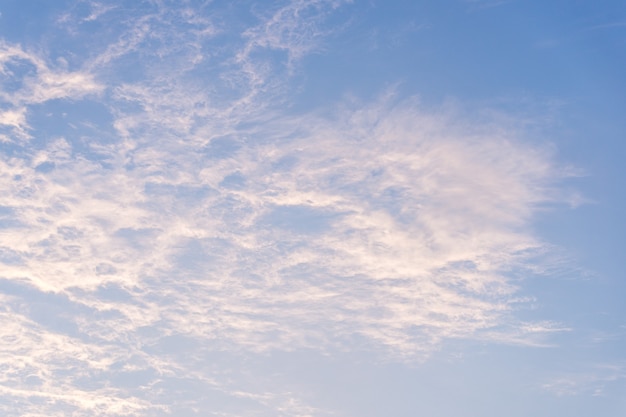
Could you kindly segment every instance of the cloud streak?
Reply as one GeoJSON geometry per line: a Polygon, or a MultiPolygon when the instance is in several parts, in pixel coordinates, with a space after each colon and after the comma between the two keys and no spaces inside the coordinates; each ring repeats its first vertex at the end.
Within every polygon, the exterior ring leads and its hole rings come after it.
{"type": "Polygon", "coordinates": [[[543,384],[542,388],[558,396],[574,396],[588,394],[600,397],[604,396],[609,388],[618,384],[626,379],[626,371],[623,363],[602,363],[584,367],[585,369],[574,372],[565,373],[543,384]]]}

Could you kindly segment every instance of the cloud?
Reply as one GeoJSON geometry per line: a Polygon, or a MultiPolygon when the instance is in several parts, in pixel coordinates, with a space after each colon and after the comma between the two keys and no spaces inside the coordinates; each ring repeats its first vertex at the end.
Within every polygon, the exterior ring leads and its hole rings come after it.
{"type": "MultiPolygon", "coordinates": [[[[28,138],[29,136],[27,132],[28,126],[26,119],[26,108],[24,107],[15,109],[11,109],[4,111],[0,112],[0,125],[10,127],[10,135],[14,135],[21,138],[28,138]]],[[[9,136],[2,135],[5,139],[1,142],[10,142],[9,136]]]]}
{"type": "Polygon", "coordinates": [[[618,384],[622,385],[626,379],[626,369],[623,363],[612,364],[604,363],[585,367],[588,369],[575,372],[565,373],[543,384],[542,388],[558,396],[574,396],[583,395],[604,396],[606,392],[610,387],[618,384]]]}
{"type": "MultiPolygon", "coordinates": [[[[529,144],[524,129],[499,118],[485,124],[459,109],[423,107],[416,98],[400,99],[391,92],[368,104],[347,100],[323,111],[296,114],[287,107],[292,63],[323,44],[325,18],[342,3],[291,1],[231,34],[210,19],[161,2],[139,10],[72,70],[24,47],[2,43],[0,63],[9,83],[3,87],[0,121],[14,136],[26,131],[34,140],[16,143],[11,152],[0,154],[0,258],[6,305],[3,315],[7,375],[0,394],[17,400],[25,413],[95,415],[191,414],[212,401],[191,394],[208,392],[224,400],[250,399],[214,412],[224,415],[245,415],[254,410],[271,415],[328,415],[306,402],[306,396],[270,378],[263,387],[252,383],[260,376],[212,364],[210,355],[252,355],[308,349],[316,352],[369,351],[382,360],[422,361],[452,338],[539,346],[561,326],[547,321],[524,322],[517,318],[519,275],[533,266],[533,256],[548,249],[529,231],[534,214],[561,197],[554,191],[567,172],[559,168],[548,149],[529,144]],[[57,133],[33,121],[43,111],[62,126],[57,133]],[[79,112],[81,106],[96,102],[107,112],[107,121],[95,112],[79,112]],[[73,123],[64,121],[55,105],[75,109],[73,123]],[[278,50],[288,58],[271,56],[278,50]]],[[[112,24],[117,8],[97,17],[112,24]]]]}
{"type": "Polygon", "coordinates": [[[55,99],[64,99],[69,98],[76,99],[101,91],[102,87],[94,79],[93,75],[81,71],[68,72],[61,68],[51,68],[45,60],[34,54],[27,52],[17,45],[10,45],[3,41],[0,45],[0,71],[11,81],[12,87],[7,91],[6,85],[0,97],[6,103],[16,106],[41,103],[55,99]]]}
{"type": "Polygon", "coordinates": [[[613,22],[596,25],[585,28],[588,30],[598,30],[611,29],[625,27],[626,25],[626,21],[615,21],[617,22],[613,22]]]}
{"type": "MultiPolygon", "coordinates": [[[[97,415],[135,415],[136,411],[154,408],[144,400],[127,396],[118,396],[114,389],[102,386],[94,390],[81,388],[77,382],[106,369],[117,359],[126,355],[124,350],[110,346],[104,347],[85,343],[57,332],[53,332],[35,322],[24,317],[23,313],[34,308],[25,304],[25,300],[4,295],[2,300],[4,308],[0,315],[2,347],[0,362],[4,370],[0,386],[0,397],[5,399],[0,407],[8,415],[13,415],[16,409],[21,409],[23,415],[36,415],[41,408],[42,401],[50,405],[47,409],[54,415],[60,415],[64,411],[63,404],[80,409],[92,410],[97,415]]],[[[36,298],[31,298],[30,303],[36,305],[36,298]]],[[[6,283],[2,288],[6,290],[6,283]]]]}
{"type": "Polygon", "coordinates": [[[30,107],[53,100],[64,99],[79,100],[89,95],[100,93],[103,88],[95,79],[93,75],[85,71],[67,71],[64,67],[62,59],[57,65],[50,65],[46,60],[35,54],[25,50],[20,46],[0,41],[0,107],[0,126],[10,127],[5,133],[0,133],[0,142],[11,142],[30,139],[32,129],[26,117],[30,107]]]}
{"type": "Polygon", "coordinates": [[[476,10],[492,8],[504,5],[513,2],[513,0],[463,0],[470,5],[470,10],[476,10]]]}
{"type": "Polygon", "coordinates": [[[329,12],[343,4],[351,2],[343,0],[324,0],[306,1],[291,1],[277,10],[268,18],[262,20],[260,24],[244,31],[243,35],[248,41],[244,49],[239,55],[239,59],[247,59],[252,52],[259,48],[265,48],[285,51],[289,55],[289,60],[301,58],[319,46],[319,40],[329,33],[322,28],[323,23],[329,12]]]}
{"type": "MultiPolygon", "coordinates": [[[[341,110],[333,121],[312,114],[279,120],[276,126],[253,127],[260,140],[243,140],[227,155],[207,155],[201,141],[173,141],[171,137],[155,138],[151,144],[137,136],[136,147],[115,156],[116,145],[105,147],[112,156],[107,168],[84,157],[76,157],[69,141],[57,140],[27,161],[6,160],[3,205],[14,210],[20,226],[6,231],[1,244],[18,253],[19,260],[4,276],[27,277],[42,290],[68,292],[80,289],[93,293],[107,281],[149,296],[168,304],[194,307],[163,309],[158,315],[133,313],[125,304],[105,303],[139,318],[143,326],[162,320],[196,337],[214,337],[256,350],[307,345],[307,337],[317,346],[343,345],[354,336],[364,336],[400,355],[429,351],[447,337],[470,337],[479,331],[497,327],[508,313],[507,300],[515,294],[515,284],[507,278],[507,271],[524,267],[524,259],[543,247],[525,230],[535,210],[552,199],[549,187],[562,174],[550,162],[546,151],[530,147],[489,128],[471,127],[450,117],[421,110],[414,100],[341,110]],[[214,310],[217,321],[190,320],[214,310]],[[43,163],[52,168],[41,173],[43,163]],[[22,237],[17,246],[14,232],[22,237]]],[[[82,302],[100,306],[97,296],[81,294],[82,302]]]]}

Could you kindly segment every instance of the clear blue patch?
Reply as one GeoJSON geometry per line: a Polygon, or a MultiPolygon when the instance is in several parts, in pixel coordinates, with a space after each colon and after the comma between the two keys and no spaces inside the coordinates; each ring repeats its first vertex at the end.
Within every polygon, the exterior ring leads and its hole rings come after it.
{"type": "Polygon", "coordinates": [[[194,239],[189,239],[183,244],[179,246],[174,260],[177,270],[184,271],[196,271],[201,273],[206,271],[208,264],[210,264],[214,257],[208,248],[205,246],[206,240],[194,239]]]}
{"type": "Polygon", "coordinates": [[[231,157],[235,155],[237,151],[241,148],[241,144],[235,139],[228,137],[213,138],[208,145],[204,147],[202,151],[205,156],[211,159],[223,159],[231,157]]]}
{"type": "Polygon", "coordinates": [[[163,199],[171,202],[173,204],[183,204],[186,208],[191,204],[196,204],[200,203],[212,195],[217,194],[215,190],[210,187],[206,186],[180,185],[163,184],[150,182],[145,184],[144,191],[148,197],[163,199]]]}
{"type": "Polygon", "coordinates": [[[294,156],[289,155],[282,158],[275,162],[272,166],[272,171],[290,171],[295,168],[298,162],[298,158],[294,156]]]}
{"type": "Polygon", "coordinates": [[[69,299],[66,295],[49,292],[43,292],[28,283],[5,279],[0,279],[0,293],[12,296],[9,305],[13,310],[18,311],[40,325],[54,332],[83,338],[84,334],[80,332],[75,321],[75,317],[92,317],[96,321],[101,313],[84,305],[79,304],[69,299]]]}
{"type": "Polygon", "coordinates": [[[74,227],[67,226],[63,226],[58,228],[57,229],[57,233],[61,236],[66,240],[74,240],[83,236],[83,232],[80,230],[74,227]]]}
{"type": "Polygon", "coordinates": [[[48,173],[54,170],[55,166],[56,165],[52,162],[47,161],[40,164],[35,167],[35,171],[39,173],[48,173]]]}
{"type": "Polygon", "coordinates": [[[117,273],[117,270],[113,265],[105,263],[101,263],[97,265],[95,271],[97,276],[98,275],[113,275],[117,273]]]}
{"type": "Polygon", "coordinates": [[[115,231],[115,236],[123,239],[136,248],[144,249],[152,243],[154,238],[158,232],[158,229],[148,228],[139,229],[127,228],[123,228],[115,231]]]}
{"type": "MultiPolygon", "coordinates": [[[[18,252],[9,248],[5,247],[0,247],[0,263],[7,265],[23,265],[23,259],[22,255],[18,252]]],[[[0,226],[2,226],[2,221],[0,221],[0,226]]]]}
{"type": "Polygon", "coordinates": [[[133,295],[123,288],[118,285],[114,283],[108,283],[98,287],[95,293],[98,298],[104,300],[108,300],[116,302],[131,302],[133,299],[133,295]]]}
{"type": "Polygon", "coordinates": [[[113,126],[113,119],[108,109],[102,102],[88,99],[76,101],[72,100],[56,99],[41,104],[29,106],[28,122],[34,127],[32,134],[34,138],[31,144],[43,148],[53,139],[57,137],[64,137],[72,146],[73,152],[82,154],[89,159],[91,152],[89,145],[92,141],[100,144],[113,143],[119,140],[113,126]]]}
{"type": "Polygon", "coordinates": [[[17,215],[13,207],[4,206],[0,206],[0,229],[6,229],[18,227],[22,226],[22,223],[17,219],[17,215]]]}
{"type": "Polygon", "coordinates": [[[264,226],[270,228],[277,228],[300,234],[314,234],[326,232],[331,229],[333,220],[337,219],[341,215],[337,213],[332,213],[307,206],[279,206],[263,217],[260,223],[264,226]]]}
{"type": "Polygon", "coordinates": [[[240,173],[239,172],[226,176],[219,184],[220,188],[231,189],[236,190],[241,189],[245,186],[246,182],[246,178],[240,173]]]}
{"type": "Polygon", "coordinates": [[[21,58],[16,58],[4,63],[0,72],[0,89],[7,93],[14,93],[22,88],[27,79],[36,76],[37,70],[36,66],[29,61],[21,58]]]}

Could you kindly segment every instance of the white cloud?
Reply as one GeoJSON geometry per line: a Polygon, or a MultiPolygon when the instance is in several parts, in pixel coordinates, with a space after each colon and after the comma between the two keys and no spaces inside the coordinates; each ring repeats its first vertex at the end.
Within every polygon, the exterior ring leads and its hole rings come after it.
{"type": "Polygon", "coordinates": [[[42,103],[49,100],[66,98],[79,99],[86,95],[96,93],[102,90],[102,86],[95,81],[92,74],[78,71],[68,72],[61,68],[51,68],[45,60],[35,54],[25,51],[18,45],[12,45],[5,42],[0,42],[0,71],[14,83],[18,83],[20,87],[13,91],[0,91],[0,99],[5,102],[17,106],[42,103]],[[20,69],[19,73],[11,68],[16,66],[20,69]]]}
{"type": "Polygon", "coordinates": [[[103,88],[95,79],[93,75],[85,71],[72,71],[68,72],[62,59],[58,61],[58,67],[51,65],[44,59],[36,54],[28,52],[18,45],[13,45],[0,40],[0,74],[3,78],[0,82],[0,111],[0,124],[10,128],[8,133],[0,135],[2,142],[13,142],[21,140],[30,139],[32,130],[27,117],[30,106],[36,105],[57,99],[81,99],[87,96],[100,93],[103,88]]]}
{"type": "Polygon", "coordinates": [[[17,404],[26,416],[30,411],[37,416],[40,409],[53,411],[58,407],[62,410],[63,405],[91,411],[95,415],[136,415],[137,411],[155,408],[144,400],[122,395],[115,389],[103,386],[93,390],[78,388],[76,381],[105,370],[116,360],[123,358],[126,354],[125,350],[111,346],[104,347],[86,343],[49,330],[21,315],[30,307],[20,303],[19,299],[3,296],[4,309],[0,315],[0,337],[2,341],[0,360],[3,372],[0,382],[0,397],[11,398],[11,402],[3,401],[0,407],[7,415],[13,415],[17,404]],[[51,405],[53,407],[46,407],[41,400],[51,405]]]}
{"type": "Polygon", "coordinates": [[[256,48],[265,48],[286,51],[290,60],[300,58],[320,46],[319,39],[328,34],[321,26],[329,11],[351,1],[341,0],[299,0],[292,1],[275,11],[270,17],[265,19],[258,25],[243,32],[243,36],[248,40],[245,49],[239,54],[239,59],[247,59],[256,48]]]}
{"type": "MultiPolygon", "coordinates": [[[[0,124],[12,128],[12,134],[18,137],[23,138],[29,138],[27,131],[29,127],[26,118],[26,107],[22,107],[18,108],[11,109],[4,111],[0,111],[0,124]]],[[[11,140],[7,138],[8,139],[2,142],[7,142],[11,140]]]]}
{"type": "Polygon", "coordinates": [[[307,116],[280,122],[278,137],[257,130],[263,141],[246,141],[225,159],[202,154],[202,141],[173,142],[171,137],[157,138],[151,143],[138,137],[137,146],[106,169],[84,158],[74,159],[66,141],[55,142],[28,162],[4,161],[4,171],[19,173],[19,182],[13,174],[5,176],[3,206],[18,209],[22,244],[16,246],[14,233],[5,233],[2,245],[18,252],[22,261],[7,271],[6,276],[29,276],[42,290],[69,291],[76,287],[92,291],[107,282],[136,287],[174,304],[194,307],[165,309],[159,314],[175,327],[200,337],[225,337],[254,350],[296,345],[311,336],[335,345],[351,335],[365,335],[395,353],[427,352],[447,337],[471,337],[477,331],[498,327],[507,316],[507,299],[515,294],[515,285],[505,277],[508,269],[523,268],[525,256],[542,247],[525,229],[537,205],[550,200],[549,186],[559,175],[545,154],[488,129],[458,132],[453,120],[425,113],[411,101],[391,106],[384,104],[344,112],[336,121],[307,116]],[[196,308],[199,316],[208,308],[225,317],[221,324],[191,320],[196,308]],[[36,168],[45,161],[54,165],[53,171],[41,175],[36,168]],[[274,332],[280,328],[284,342],[276,342],[274,332]],[[320,336],[318,328],[334,329],[320,336]],[[103,266],[116,273],[102,275],[103,266]],[[177,270],[181,279],[168,276],[177,270]]]}
{"type": "MultiPolygon", "coordinates": [[[[562,328],[551,322],[525,323],[515,317],[518,283],[510,274],[528,267],[528,258],[546,247],[529,232],[537,208],[555,199],[554,186],[567,173],[557,168],[548,150],[527,144],[524,130],[499,119],[487,124],[445,109],[424,109],[416,99],[400,100],[390,95],[370,104],[343,103],[325,112],[294,115],[284,107],[293,61],[318,48],[325,33],[323,18],[341,3],[292,1],[231,36],[236,40],[215,40],[221,29],[184,8],[172,9],[160,3],[130,21],[72,72],[17,45],[1,44],[0,61],[7,75],[12,62],[25,62],[33,72],[8,74],[20,87],[1,96],[8,107],[0,113],[0,124],[32,135],[35,140],[0,158],[0,256],[2,278],[18,288],[10,301],[23,307],[5,310],[6,338],[21,335],[2,355],[13,373],[3,381],[1,395],[19,399],[25,412],[52,415],[62,413],[54,406],[26,404],[35,396],[76,408],[85,415],[165,413],[160,401],[183,396],[171,387],[182,374],[203,390],[254,400],[247,409],[215,411],[227,415],[244,415],[252,409],[272,415],[325,415],[274,380],[268,388],[246,387],[255,376],[239,375],[228,383],[219,378],[224,369],[208,369],[203,354],[219,352],[273,352],[309,348],[319,352],[370,350],[380,358],[413,361],[425,359],[449,339],[473,339],[538,346],[545,343],[545,336],[562,328]],[[111,112],[110,128],[89,113],[77,125],[110,129],[110,138],[82,128],[52,137],[27,124],[30,109],[50,100],[98,99],[111,112]],[[27,298],[21,291],[43,297],[57,322],[48,321],[18,302],[27,298]],[[144,372],[139,389],[123,390],[119,378],[131,372],[144,372]],[[287,63],[261,55],[268,50],[286,52],[287,63]],[[40,382],[36,389],[23,384],[32,373],[40,382]],[[121,76],[130,63],[140,76],[121,76]],[[166,346],[177,341],[184,347],[182,354],[166,346]],[[69,367],[69,375],[55,384],[58,372],[69,367]],[[83,384],[93,384],[99,388],[86,392],[83,384]]],[[[193,409],[197,400],[179,400],[193,409]]],[[[116,9],[98,17],[110,20],[116,9]]]]}

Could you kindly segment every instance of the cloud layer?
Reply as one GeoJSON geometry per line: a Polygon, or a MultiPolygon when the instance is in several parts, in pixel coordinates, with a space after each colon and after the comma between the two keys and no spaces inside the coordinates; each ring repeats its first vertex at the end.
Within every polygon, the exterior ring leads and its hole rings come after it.
{"type": "MultiPolygon", "coordinates": [[[[528,231],[534,212],[553,201],[555,183],[566,174],[555,166],[548,150],[528,145],[523,132],[501,122],[481,123],[454,109],[424,109],[415,98],[401,99],[390,92],[371,104],[348,100],[318,113],[295,114],[289,110],[290,78],[304,55],[317,49],[330,30],[324,19],[342,3],[294,1],[265,14],[253,10],[254,21],[225,24],[229,11],[145,4],[106,35],[83,60],[53,59],[19,44],[0,43],[3,84],[1,119],[3,151],[0,161],[0,255],[3,296],[2,326],[4,375],[0,395],[18,404],[19,415],[149,415],[179,411],[202,410],[202,399],[188,399],[175,388],[188,383],[191,391],[208,390],[230,405],[214,415],[240,415],[254,409],[266,415],[325,415],[283,388],[265,391],[249,386],[250,377],[241,372],[230,379],[219,377],[232,368],[212,367],[201,357],[222,352],[237,354],[310,349],[325,353],[358,350],[375,352],[381,359],[420,361],[450,339],[477,339],[511,343],[537,344],[558,325],[549,322],[527,323],[515,318],[519,302],[516,277],[529,266],[526,261],[546,249],[528,231]]],[[[93,2],[87,11],[77,8],[57,20],[71,37],[85,25],[115,22],[121,7],[104,8],[93,2]]]]}

